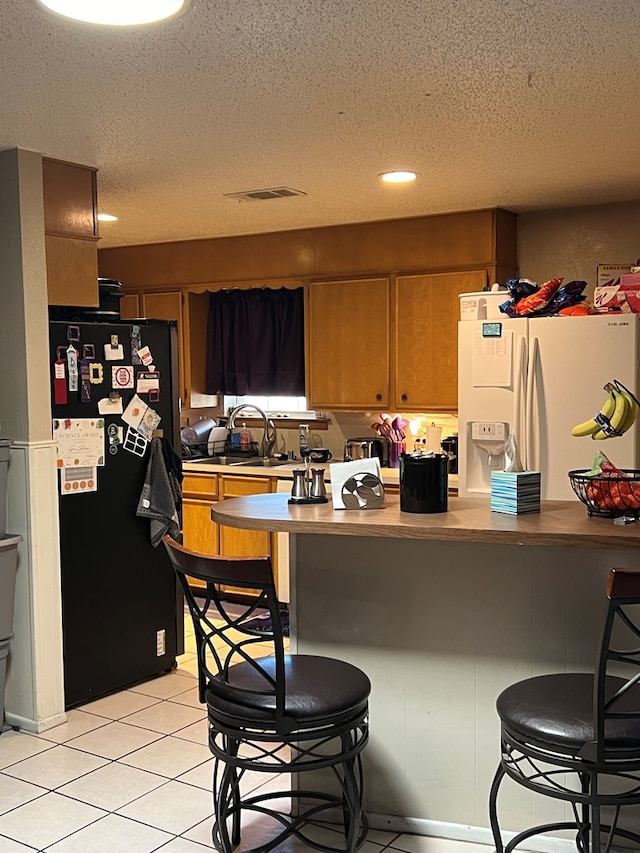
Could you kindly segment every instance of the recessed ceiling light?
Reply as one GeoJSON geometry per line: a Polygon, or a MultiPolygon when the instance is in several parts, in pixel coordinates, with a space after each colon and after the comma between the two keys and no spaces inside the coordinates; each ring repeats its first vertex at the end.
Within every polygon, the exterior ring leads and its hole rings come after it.
{"type": "Polygon", "coordinates": [[[97,219],[102,222],[110,222],[119,220],[117,216],[106,213],[101,213],[97,215],[97,219]]]}
{"type": "Polygon", "coordinates": [[[384,181],[390,183],[401,183],[410,182],[416,179],[417,173],[410,171],[397,170],[399,171],[392,171],[383,173],[379,176],[384,181]]]}
{"type": "Polygon", "coordinates": [[[69,18],[89,23],[116,26],[129,26],[150,23],[168,18],[177,14],[185,9],[190,0],[40,0],[40,3],[52,11],[69,18]]]}

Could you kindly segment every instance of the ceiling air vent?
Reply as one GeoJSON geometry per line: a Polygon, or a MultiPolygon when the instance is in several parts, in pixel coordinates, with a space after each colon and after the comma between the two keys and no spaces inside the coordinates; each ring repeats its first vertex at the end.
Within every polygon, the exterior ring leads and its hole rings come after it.
{"type": "Polygon", "coordinates": [[[304,192],[286,187],[279,187],[275,188],[271,188],[248,191],[244,192],[230,193],[222,194],[226,197],[241,201],[261,201],[280,198],[288,198],[307,195],[304,192]]]}

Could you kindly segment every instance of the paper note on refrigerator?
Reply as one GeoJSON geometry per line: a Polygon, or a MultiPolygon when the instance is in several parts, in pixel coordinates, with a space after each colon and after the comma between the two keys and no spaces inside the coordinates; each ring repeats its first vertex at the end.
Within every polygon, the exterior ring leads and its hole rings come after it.
{"type": "Polygon", "coordinates": [[[472,359],[471,363],[473,387],[511,387],[513,375],[513,359],[512,355],[513,345],[513,331],[504,331],[499,337],[484,337],[481,332],[474,332],[472,344],[472,359]]]}

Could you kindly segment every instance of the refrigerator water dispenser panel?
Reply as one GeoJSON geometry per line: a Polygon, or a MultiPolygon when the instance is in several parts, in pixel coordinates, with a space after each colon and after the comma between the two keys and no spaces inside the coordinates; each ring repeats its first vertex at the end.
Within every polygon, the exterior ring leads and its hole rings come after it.
{"type": "Polygon", "coordinates": [[[472,440],[478,441],[504,442],[506,438],[506,424],[502,422],[472,422],[472,440]]]}
{"type": "Polygon", "coordinates": [[[511,430],[510,424],[505,422],[491,421],[470,421],[465,424],[463,429],[466,436],[466,451],[464,459],[465,475],[464,480],[469,494],[489,494],[491,486],[491,471],[502,470],[504,463],[506,442],[511,430]]]}

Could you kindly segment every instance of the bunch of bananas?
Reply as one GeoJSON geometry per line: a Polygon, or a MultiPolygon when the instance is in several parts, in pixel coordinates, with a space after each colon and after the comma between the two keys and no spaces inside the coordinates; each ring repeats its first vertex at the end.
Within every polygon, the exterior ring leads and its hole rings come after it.
{"type": "Polygon", "coordinates": [[[594,439],[599,440],[623,435],[635,422],[640,411],[640,405],[635,395],[618,380],[613,380],[613,382],[605,384],[604,389],[608,395],[599,412],[592,418],[573,427],[570,433],[574,436],[585,436],[590,435],[594,439]]]}

